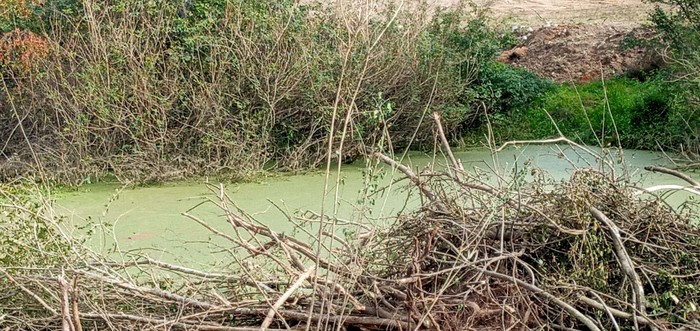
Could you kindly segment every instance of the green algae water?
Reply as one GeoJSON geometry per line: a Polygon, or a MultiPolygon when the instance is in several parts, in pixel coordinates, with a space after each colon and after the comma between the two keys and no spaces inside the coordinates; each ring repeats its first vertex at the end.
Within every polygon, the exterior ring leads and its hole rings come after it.
{"type": "MultiPolygon", "coordinates": [[[[372,172],[363,161],[348,165],[342,165],[339,177],[335,166],[326,184],[326,174],[319,173],[263,178],[251,183],[223,184],[185,181],[148,187],[123,188],[117,184],[89,184],[74,192],[64,192],[57,195],[57,212],[66,218],[65,227],[77,237],[85,238],[87,246],[98,252],[127,260],[133,258],[134,254],[144,254],[156,259],[200,268],[213,267],[227,262],[236,252],[229,252],[230,243],[195,221],[182,214],[187,213],[204,222],[214,230],[227,234],[234,230],[227,224],[223,210],[216,205],[220,187],[231,197],[236,207],[252,218],[280,233],[292,234],[295,227],[289,218],[303,217],[305,211],[334,215],[338,218],[364,223],[389,222],[399,213],[412,210],[420,205],[420,198],[406,188],[408,181],[397,181],[404,176],[387,166],[380,165],[372,172]]],[[[527,169],[538,168],[554,179],[565,179],[577,168],[601,168],[595,158],[580,149],[557,145],[533,145],[511,149],[495,154],[485,149],[456,152],[455,156],[463,163],[465,170],[481,175],[484,180],[495,184],[501,178],[510,178],[527,169]]],[[[680,180],[671,176],[646,172],[642,167],[654,165],[668,166],[668,161],[659,153],[644,151],[625,150],[621,155],[614,155],[609,158],[625,161],[612,167],[618,175],[627,175],[643,187],[665,184],[686,185],[680,180]]],[[[446,164],[444,157],[410,152],[400,161],[417,172],[429,166],[439,168],[446,164]]],[[[667,193],[670,202],[677,204],[694,197],[686,192],[667,193]]]]}

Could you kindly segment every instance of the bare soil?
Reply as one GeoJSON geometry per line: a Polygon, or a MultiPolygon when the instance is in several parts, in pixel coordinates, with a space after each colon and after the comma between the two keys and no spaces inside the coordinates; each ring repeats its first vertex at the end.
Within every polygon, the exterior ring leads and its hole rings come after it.
{"type": "MultiPolygon", "coordinates": [[[[489,6],[496,17],[509,19],[513,21],[534,26],[538,26],[547,24],[578,23],[600,24],[632,27],[647,20],[649,11],[654,7],[639,0],[475,0],[478,5],[489,6]]],[[[446,5],[456,4],[459,0],[436,0],[446,5]]]]}
{"type": "MultiPolygon", "coordinates": [[[[653,36],[651,29],[642,26],[648,22],[648,18],[653,6],[640,0],[519,0],[476,0],[477,5],[488,6],[494,17],[512,26],[522,39],[521,43],[513,49],[505,52],[499,57],[500,61],[528,69],[542,77],[551,79],[558,82],[574,81],[583,82],[647,69],[660,63],[659,57],[640,48],[624,50],[618,46],[629,33],[639,37],[649,38],[653,36]]],[[[449,6],[457,4],[460,0],[436,0],[435,4],[439,6],[449,6]]]]}
{"type": "Polygon", "coordinates": [[[629,75],[633,76],[661,65],[661,57],[651,51],[638,47],[630,49],[625,49],[620,47],[621,42],[628,36],[633,36],[637,38],[652,38],[653,32],[648,28],[619,26],[611,25],[571,24],[564,24],[538,28],[530,32],[521,33],[522,41],[518,46],[501,54],[499,61],[527,69],[542,77],[559,82],[566,82],[570,81],[581,82],[604,79],[621,75],[629,75]]]}

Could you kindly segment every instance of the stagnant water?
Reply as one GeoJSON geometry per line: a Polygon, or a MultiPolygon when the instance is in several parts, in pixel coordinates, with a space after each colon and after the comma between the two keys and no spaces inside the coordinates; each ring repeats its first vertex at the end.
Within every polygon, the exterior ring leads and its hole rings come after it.
{"type": "MultiPolygon", "coordinates": [[[[154,258],[196,267],[210,267],[229,259],[232,252],[226,252],[231,245],[201,225],[182,214],[188,212],[219,231],[231,233],[221,210],[207,199],[216,199],[218,183],[214,183],[214,190],[203,182],[186,181],[147,187],[123,188],[117,184],[95,184],[84,186],[79,191],[57,193],[57,212],[66,217],[65,227],[71,230],[75,236],[85,238],[88,246],[99,252],[127,259],[133,258],[132,253],[147,254],[154,258]]],[[[380,167],[384,176],[367,181],[365,161],[342,166],[340,176],[336,177],[336,167],[328,178],[328,189],[324,190],[326,175],[320,173],[264,178],[252,183],[224,184],[225,191],[231,196],[237,207],[278,232],[289,233],[294,228],[287,216],[306,210],[320,212],[325,193],[324,211],[328,214],[335,213],[338,218],[364,221],[389,219],[404,210],[417,207],[420,199],[406,190],[407,181],[391,184],[403,176],[386,166],[380,167]],[[374,184],[373,188],[386,188],[371,199],[360,199],[366,191],[367,183],[374,184]],[[370,211],[372,216],[362,218],[370,211]]],[[[495,154],[485,150],[456,151],[455,156],[461,160],[466,170],[479,172],[494,181],[498,178],[495,173],[506,178],[528,166],[540,168],[556,179],[567,178],[576,167],[600,167],[592,156],[572,147],[555,145],[533,145],[511,149],[495,154]]],[[[663,154],[645,151],[624,150],[623,154],[625,163],[616,165],[615,171],[621,175],[626,172],[642,186],[685,183],[671,176],[645,172],[642,167],[652,165],[669,165],[663,154]]],[[[415,170],[431,165],[439,167],[447,163],[443,157],[418,153],[409,153],[401,161],[415,170]]],[[[667,195],[670,202],[678,204],[691,195],[681,192],[667,195]]]]}

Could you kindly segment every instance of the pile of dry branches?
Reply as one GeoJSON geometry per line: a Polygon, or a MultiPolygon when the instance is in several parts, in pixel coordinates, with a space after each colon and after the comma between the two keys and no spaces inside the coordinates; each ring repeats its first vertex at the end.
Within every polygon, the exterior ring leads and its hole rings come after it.
{"type": "MultiPolygon", "coordinates": [[[[298,226],[311,241],[275,232],[237,208],[223,188],[213,187],[218,198],[208,201],[218,205],[231,231],[222,231],[190,213],[184,215],[230,242],[231,268],[215,273],[199,271],[146,258],[116,263],[71,250],[51,265],[1,267],[0,286],[4,294],[0,300],[0,322],[9,329],[84,330],[91,329],[134,330],[148,329],[223,330],[296,329],[375,330],[560,330],[700,329],[698,307],[700,296],[700,229],[692,224],[698,216],[669,206],[662,200],[618,177],[602,158],[600,169],[578,169],[565,181],[546,180],[536,169],[531,185],[513,186],[514,180],[500,179],[497,186],[466,172],[444,144],[450,166],[442,171],[427,170],[417,173],[379,152],[373,155],[403,173],[424,201],[420,210],[399,217],[385,230],[354,223],[341,224],[331,218],[318,216],[302,220],[315,226],[298,226]]],[[[700,184],[669,169],[649,168],[682,177],[697,189],[700,184]]]]}

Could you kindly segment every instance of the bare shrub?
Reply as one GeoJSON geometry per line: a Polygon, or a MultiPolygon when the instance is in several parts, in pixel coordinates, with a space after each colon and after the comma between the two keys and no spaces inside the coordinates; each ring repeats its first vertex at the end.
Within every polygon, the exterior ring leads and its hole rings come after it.
{"type": "Polygon", "coordinates": [[[435,12],[425,4],[398,3],[377,9],[353,2],[340,1],[329,7],[284,1],[275,4],[243,1],[207,1],[183,7],[168,1],[147,2],[127,0],[105,2],[83,0],[65,4],[51,3],[34,9],[39,13],[27,27],[38,30],[51,55],[36,58],[32,71],[21,77],[3,69],[4,89],[2,115],[7,127],[1,138],[6,143],[3,153],[30,164],[27,140],[51,175],[49,180],[74,185],[109,172],[121,180],[155,181],[194,174],[245,176],[262,170],[266,164],[292,171],[319,165],[328,154],[341,150],[338,160],[351,160],[365,153],[365,145],[391,141],[397,147],[408,146],[412,141],[431,145],[430,126],[423,120],[428,102],[431,108],[443,112],[448,133],[473,116],[468,90],[477,62],[495,52],[484,17],[465,7],[435,12]],[[332,147],[326,143],[343,131],[348,133],[332,147]],[[13,128],[22,126],[27,139],[13,128]]]}

